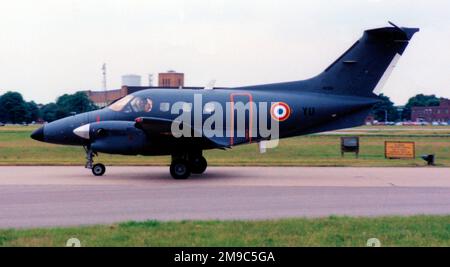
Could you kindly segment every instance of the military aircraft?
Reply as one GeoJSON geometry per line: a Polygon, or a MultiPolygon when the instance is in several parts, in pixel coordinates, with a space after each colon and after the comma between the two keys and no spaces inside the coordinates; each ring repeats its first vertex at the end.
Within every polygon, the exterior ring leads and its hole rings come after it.
{"type": "Polygon", "coordinates": [[[420,29],[399,27],[392,23],[390,27],[366,30],[361,38],[318,76],[305,80],[299,81],[231,88],[215,88],[211,85],[204,88],[168,88],[154,87],[128,95],[102,109],[72,116],[49,123],[33,132],[31,137],[36,140],[55,144],[83,146],[86,152],[86,168],[91,169],[94,175],[102,176],[107,168],[101,163],[94,164],[94,157],[99,153],[130,155],[169,155],[173,158],[169,170],[174,179],[187,179],[191,174],[200,174],[206,171],[207,162],[203,155],[203,151],[211,149],[228,149],[234,146],[259,142],[261,151],[265,150],[267,142],[289,137],[359,126],[361,125],[373,106],[380,101],[377,94],[390,74],[397,61],[405,50],[413,36],[420,29]],[[268,135],[263,126],[270,130],[277,129],[268,135]]]}

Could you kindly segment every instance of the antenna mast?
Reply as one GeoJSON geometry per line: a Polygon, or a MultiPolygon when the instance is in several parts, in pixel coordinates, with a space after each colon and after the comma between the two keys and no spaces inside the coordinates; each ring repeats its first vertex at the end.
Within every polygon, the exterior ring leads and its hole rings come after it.
{"type": "Polygon", "coordinates": [[[108,105],[107,90],[107,71],[106,64],[105,62],[102,66],[102,76],[103,78],[102,83],[104,94],[105,100],[104,102],[106,107],[108,105]]]}

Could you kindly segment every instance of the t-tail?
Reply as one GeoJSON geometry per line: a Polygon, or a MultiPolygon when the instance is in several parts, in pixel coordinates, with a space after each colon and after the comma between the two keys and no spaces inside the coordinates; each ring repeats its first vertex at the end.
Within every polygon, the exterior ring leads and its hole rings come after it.
{"type": "Polygon", "coordinates": [[[361,96],[365,97],[380,93],[381,90],[396,64],[399,59],[404,52],[414,34],[420,30],[417,28],[409,28],[399,27],[392,23],[389,23],[394,27],[388,27],[369,30],[365,31],[362,37],[356,43],[334,62],[320,75],[312,79],[317,82],[315,90],[328,91],[332,94],[361,96]]]}
{"type": "Polygon", "coordinates": [[[391,22],[392,27],[388,27],[366,30],[361,38],[323,72],[317,76],[307,80],[264,85],[243,87],[238,89],[250,89],[276,91],[279,90],[299,90],[334,95],[347,95],[363,97],[375,97],[380,91],[394,68],[396,63],[407,47],[414,34],[420,30],[417,28],[411,28],[399,27],[391,22]]]}

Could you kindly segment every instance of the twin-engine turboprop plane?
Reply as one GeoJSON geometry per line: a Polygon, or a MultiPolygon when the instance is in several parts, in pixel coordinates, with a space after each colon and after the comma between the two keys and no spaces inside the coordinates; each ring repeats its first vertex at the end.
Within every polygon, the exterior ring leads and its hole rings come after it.
{"type": "Polygon", "coordinates": [[[36,140],[56,144],[82,146],[86,149],[86,168],[91,168],[94,175],[99,176],[105,174],[105,165],[98,163],[94,165],[93,158],[98,153],[103,153],[127,155],[172,155],[170,172],[174,179],[187,179],[191,173],[200,174],[206,171],[207,162],[203,155],[203,150],[216,149],[227,149],[239,145],[251,143],[259,143],[262,150],[268,141],[290,137],[357,126],[361,125],[373,106],[380,100],[376,93],[382,86],[418,28],[401,28],[391,23],[392,27],[379,28],[365,31],[363,35],[353,46],[334,62],[321,74],[308,80],[244,87],[215,89],[211,86],[193,89],[153,88],[131,94],[102,109],[69,117],[49,123],[33,132],[31,137],[36,140]]]}

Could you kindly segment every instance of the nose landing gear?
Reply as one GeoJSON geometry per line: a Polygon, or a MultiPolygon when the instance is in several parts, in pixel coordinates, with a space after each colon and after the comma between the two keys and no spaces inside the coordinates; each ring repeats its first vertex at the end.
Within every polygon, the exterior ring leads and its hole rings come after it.
{"type": "Polygon", "coordinates": [[[103,176],[106,170],[106,169],[105,165],[101,164],[102,163],[98,163],[94,165],[92,169],[92,173],[96,176],[103,176]]]}
{"type": "Polygon", "coordinates": [[[90,169],[95,176],[103,176],[106,171],[106,169],[105,165],[100,163],[94,164],[93,159],[96,155],[97,157],[97,153],[93,152],[91,149],[85,148],[86,154],[86,161],[85,168],[90,169]]]}

